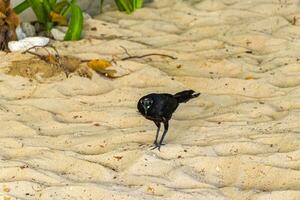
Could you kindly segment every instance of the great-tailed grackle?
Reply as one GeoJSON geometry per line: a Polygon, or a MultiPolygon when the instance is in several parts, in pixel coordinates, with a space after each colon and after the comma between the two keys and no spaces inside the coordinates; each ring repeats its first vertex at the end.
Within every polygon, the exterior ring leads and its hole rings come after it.
{"type": "Polygon", "coordinates": [[[177,108],[180,103],[184,103],[188,101],[193,98],[198,97],[201,93],[196,93],[192,90],[185,90],[174,95],[165,93],[152,93],[142,97],[138,102],[137,107],[140,113],[146,118],[153,121],[157,125],[157,130],[155,139],[154,144],[155,145],[153,149],[157,148],[160,150],[161,145],[168,130],[169,124],[169,120],[171,119],[172,115],[177,108]],[[160,129],[161,122],[164,124],[164,131],[160,140],[159,143],[157,141],[160,129]]]}

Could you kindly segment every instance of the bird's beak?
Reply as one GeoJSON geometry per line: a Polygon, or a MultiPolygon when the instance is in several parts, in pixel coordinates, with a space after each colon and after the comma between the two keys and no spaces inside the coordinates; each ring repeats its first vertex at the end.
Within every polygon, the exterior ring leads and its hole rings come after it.
{"type": "Polygon", "coordinates": [[[143,105],[144,110],[145,114],[146,116],[147,114],[148,107],[147,109],[147,107],[143,105]]]}

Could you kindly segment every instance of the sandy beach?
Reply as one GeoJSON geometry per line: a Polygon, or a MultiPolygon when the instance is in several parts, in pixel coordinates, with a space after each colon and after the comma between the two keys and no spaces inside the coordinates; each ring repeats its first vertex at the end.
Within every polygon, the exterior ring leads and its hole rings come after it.
{"type": "Polygon", "coordinates": [[[61,55],[72,56],[82,60],[97,59],[112,59],[116,62],[118,77],[111,78],[92,72],[91,79],[72,74],[68,77],[51,69],[39,77],[29,78],[8,74],[8,68],[18,61],[32,59],[34,55],[0,52],[0,199],[7,200],[155,200],[163,199],[178,200],[300,200],[300,6],[299,0],[253,0],[249,1],[229,0],[156,0],[130,15],[115,11],[108,11],[85,22],[84,39],[76,42],[51,41],[61,55]],[[173,94],[186,89],[202,92],[200,96],[179,107],[173,116],[165,143],[160,150],[150,150],[157,130],[155,124],[141,116],[137,111],[136,104],[141,96],[154,92],[165,92],[173,94]],[[126,56],[142,55],[151,53],[168,55],[176,58],[164,56],[150,56],[142,58],[122,60],[126,56]]]}

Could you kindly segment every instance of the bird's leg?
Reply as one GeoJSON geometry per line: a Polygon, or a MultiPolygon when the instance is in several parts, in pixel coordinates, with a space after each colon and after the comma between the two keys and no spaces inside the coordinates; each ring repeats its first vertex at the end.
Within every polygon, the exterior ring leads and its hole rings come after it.
{"type": "Polygon", "coordinates": [[[158,146],[158,150],[160,150],[160,148],[163,144],[162,143],[166,134],[168,130],[169,125],[168,122],[169,121],[165,121],[163,122],[164,124],[164,131],[161,138],[159,143],[158,146]]]}
{"type": "Polygon", "coordinates": [[[154,146],[154,147],[150,149],[153,150],[159,147],[158,143],[157,142],[157,141],[159,134],[161,123],[159,122],[153,122],[155,123],[157,127],[157,131],[154,143],[153,142],[154,146]]]}
{"type": "Polygon", "coordinates": [[[154,143],[154,144],[156,147],[158,143],[157,142],[157,141],[159,134],[161,123],[159,122],[153,122],[155,123],[157,127],[157,131],[154,143]]]}

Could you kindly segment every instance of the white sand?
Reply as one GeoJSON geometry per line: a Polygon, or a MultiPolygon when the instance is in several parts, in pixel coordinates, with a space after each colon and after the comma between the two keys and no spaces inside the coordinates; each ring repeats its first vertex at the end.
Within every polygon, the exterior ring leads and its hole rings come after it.
{"type": "MultiPolygon", "coordinates": [[[[95,74],[92,80],[75,76],[61,81],[49,80],[42,83],[0,73],[0,181],[0,197],[6,200],[23,199],[62,200],[140,199],[243,200],[300,200],[300,52],[300,5],[298,0],[256,0],[250,1],[228,0],[192,0],[188,1],[172,0],[157,0],[156,2],[130,15],[114,12],[106,12],[95,20],[87,20],[85,40],[72,43],[58,43],[54,44],[62,54],[73,55],[83,59],[122,57],[127,56],[121,46],[126,47],[131,56],[149,53],[162,53],[174,56],[179,59],[155,56],[148,58],[119,62],[131,74],[115,79],[109,79],[95,74]],[[165,92],[174,93],[184,89],[193,89],[202,93],[198,98],[180,106],[174,115],[166,141],[160,152],[149,148],[155,137],[156,126],[137,113],[136,104],[140,97],[150,92],[165,92]]],[[[0,69],[4,69],[13,60],[20,59],[21,55],[1,53],[0,69]]]]}

